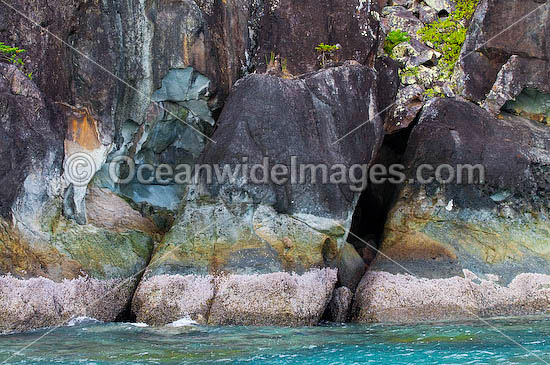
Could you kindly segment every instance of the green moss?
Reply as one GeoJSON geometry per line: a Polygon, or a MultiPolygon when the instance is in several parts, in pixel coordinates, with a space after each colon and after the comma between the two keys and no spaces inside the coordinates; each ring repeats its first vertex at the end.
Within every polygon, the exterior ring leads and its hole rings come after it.
{"type": "Polygon", "coordinates": [[[453,14],[454,19],[461,21],[469,21],[473,15],[480,1],[481,0],[456,0],[456,8],[453,14]]]}
{"type": "Polygon", "coordinates": [[[419,67],[406,67],[405,69],[401,69],[399,70],[399,74],[402,79],[408,77],[418,77],[419,75],[419,67]]]}
{"type": "Polygon", "coordinates": [[[424,95],[425,96],[429,99],[437,97],[445,97],[445,94],[442,92],[433,88],[428,88],[430,89],[425,90],[424,95]]]}
{"type": "Polygon", "coordinates": [[[410,40],[410,36],[405,32],[401,30],[398,29],[390,32],[385,39],[384,50],[387,54],[391,56],[392,53],[394,48],[398,45],[402,43],[407,42],[410,40]]]}
{"type": "Polygon", "coordinates": [[[480,0],[457,0],[456,6],[456,10],[447,18],[437,20],[427,25],[418,32],[422,40],[430,45],[442,55],[440,62],[441,75],[444,79],[450,77],[459,58],[460,52],[466,38],[466,33],[467,29],[465,25],[472,16],[480,0]]]}
{"type": "Polygon", "coordinates": [[[132,231],[120,233],[105,230],[90,226],[81,226],[71,221],[61,220],[51,243],[57,249],[82,265],[83,270],[88,273],[91,277],[100,279],[123,278],[131,276],[145,267],[153,250],[153,240],[142,232],[132,231]]]}

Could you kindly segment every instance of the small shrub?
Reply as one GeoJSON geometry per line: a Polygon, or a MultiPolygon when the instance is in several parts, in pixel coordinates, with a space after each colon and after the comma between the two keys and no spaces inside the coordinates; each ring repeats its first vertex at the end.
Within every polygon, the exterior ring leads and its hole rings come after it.
{"type": "Polygon", "coordinates": [[[392,30],[387,36],[385,40],[384,49],[384,50],[387,54],[391,56],[392,53],[394,48],[398,45],[402,43],[410,41],[410,36],[405,32],[401,30],[392,30]]]}
{"type": "Polygon", "coordinates": [[[456,0],[456,9],[453,16],[455,20],[462,21],[469,21],[473,15],[480,1],[481,0],[456,0]]]}
{"type": "Polygon", "coordinates": [[[419,73],[419,67],[407,67],[399,70],[399,73],[402,78],[409,77],[418,77],[419,73]]]}
{"type": "Polygon", "coordinates": [[[329,64],[329,63],[333,61],[334,55],[336,51],[340,50],[341,46],[337,44],[338,45],[332,45],[321,43],[314,49],[319,53],[320,63],[321,67],[326,68],[329,64]]]}
{"type": "Polygon", "coordinates": [[[16,47],[9,46],[2,42],[0,42],[0,62],[5,62],[13,64],[19,68],[26,76],[32,79],[32,72],[28,74],[25,70],[25,64],[19,54],[23,53],[27,50],[16,47]]]}

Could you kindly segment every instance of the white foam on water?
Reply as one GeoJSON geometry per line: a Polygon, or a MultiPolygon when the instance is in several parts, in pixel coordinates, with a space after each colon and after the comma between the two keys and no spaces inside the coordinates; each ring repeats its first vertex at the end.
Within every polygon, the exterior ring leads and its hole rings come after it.
{"type": "Polygon", "coordinates": [[[149,327],[149,325],[145,323],[129,323],[130,325],[141,328],[149,327]]]}
{"type": "Polygon", "coordinates": [[[71,327],[86,323],[103,323],[103,322],[94,318],[85,316],[80,316],[71,319],[67,322],[66,326],[71,327]]]}
{"type": "Polygon", "coordinates": [[[178,327],[193,326],[198,324],[197,322],[192,320],[189,316],[185,316],[187,317],[182,318],[167,325],[167,327],[178,327]]]}

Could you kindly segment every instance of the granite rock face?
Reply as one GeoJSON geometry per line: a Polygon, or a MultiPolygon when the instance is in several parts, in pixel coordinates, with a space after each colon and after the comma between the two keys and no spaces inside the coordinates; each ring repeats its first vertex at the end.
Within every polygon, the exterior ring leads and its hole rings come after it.
{"type": "Polygon", "coordinates": [[[537,89],[539,92],[549,94],[548,86],[550,79],[549,69],[550,49],[548,42],[550,35],[550,10],[546,1],[530,0],[526,1],[516,0],[504,2],[492,0],[482,0],[474,16],[459,61],[458,83],[464,97],[479,103],[484,103],[486,108],[494,114],[498,113],[506,101],[513,100],[526,88],[537,89]]]}
{"type": "Polygon", "coordinates": [[[27,329],[22,325],[32,313],[32,307],[18,307],[17,301],[6,303],[0,322],[1,331],[32,329],[37,326],[62,324],[72,316],[97,313],[98,318],[113,320],[125,309],[152,253],[153,239],[168,228],[186,187],[169,184],[114,184],[106,172],[108,163],[118,156],[127,154],[139,165],[146,163],[193,163],[199,156],[214,125],[214,115],[236,80],[251,67],[249,25],[259,4],[253,1],[196,2],[136,1],[127,2],[108,1],[50,2],[47,7],[21,2],[0,5],[0,34],[3,42],[23,48],[24,71],[33,75],[33,82],[12,66],[0,64],[0,170],[5,188],[0,196],[1,254],[0,269],[3,290],[8,284],[28,303],[44,302],[44,308],[34,308],[44,315],[44,321],[29,320],[27,329]],[[89,156],[94,172],[78,187],[70,178],[70,165],[63,167],[76,153],[89,156]],[[84,290],[87,281],[91,281],[89,297],[102,301],[105,295],[113,294],[112,306],[101,313],[93,310],[94,303],[83,301],[71,307],[66,292],[84,290]],[[32,293],[37,282],[56,289],[32,293]],[[25,282],[42,276],[46,281],[25,282]],[[40,29],[26,18],[31,18],[44,28],[40,29]],[[109,294],[108,287],[118,292],[109,294]]]}
{"type": "Polygon", "coordinates": [[[320,59],[314,48],[321,43],[338,44],[342,47],[337,53],[332,61],[337,64],[349,60],[354,60],[362,64],[373,66],[378,45],[379,31],[379,9],[377,1],[371,0],[305,0],[297,2],[290,0],[267,0],[264,6],[263,15],[259,21],[259,33],[257,38],[256,61],[261,70],[265,68],[265,58],[271,51],[287,60],[288,71],[295,75],[316,71],[320,68],[320,59]]]}
{"type": "MultiPolygon", "coordinates": [[[[243,285],[238,282],[257,282],[259,275],[278,275],[289,280],[294,277],[290,273],[296,273],[306,280],[312,271],[325,267],[338,267],[339,263],[353,263],[352,267],[342,270],[347,285],[356,285],[362,273],[357,274],[356,260],[362,261],[358,255],[353,256],[342,252],[358,195],[350,184],[330,185],[313,182],[310,175],[301,185],[289,180],[279,185],[275,180],[245,181],[239,176],[223,182],[213,173],[213,180],[202,170],[198,184],[192,185],[182,211],[156,251],[148,268],[142,286],[160,275],[192,275],[222,277],[232,274],[230,282],[221,281],[217,290],[208,322],[250,324],[269,323],[260,321],[261,307],[256,308],[257,316],[244,315],[246,297],[260,295],[263,289],[254,285],[243,285]],[[218,303],[227,303],[228,308],[218,307],[218,303]]],[[[224,108],[211,142],[201,156],[200,163],[212,166],[228,166],[235,170],[245,156],[250,166],[263,163],[263,158],[268,156],[270,167],[280,163],[291,171],[291,161],[295,158],[295,164],[323,164],[330,168],[338,163],[349,167],[355,164],[368,164],[376,154],[383,136],[382,121],[377,117],[376,80],[371,68],[350,65],[321,71],[296,80],[288,80],[267,75],[252,75],[239,82],[224,108]],[[356,126],[365,122],[371,120],[342,144],[332,144],[356,126]]],[[[264,315],[273,323],[312,324],[322,313],[332,294],[336,271],[327,271],[309,284],[309,290],[317,291],[327,298],[315,304],[315,315],[288,309],[284,298],[273,298],[272,309],[266,308],[264,315]]],[[[150,304],[139,307],[141,311],[149,313],[158,305],[146,301],[145,294],[138,290],[135,301],[150,304]]],[[[294,302],[300,300],[300,289],[289,290],[286,295],[294,302]]]]}
{"type": "MultiPolygon", "coordinates": [[[[0,64],[0,82],[1,128],[2,174],[6,184],[5,194],[0,197],[2,212],[0,219],[0,247],[2,251],[0,258],[0,305],[2,309],[0,316],[0,332],[28,330],[39,327],[62,324],[75,316],[92,315],[113,321],[126,307],[138,282],[140,272],[145,268],[152,251],[152,234],[156,229],[152,223],[130,208],[125,201],[106,192],[96,191],[88,197],[91,223],[81,225],[62,216],[63,194],[66,183],[60,170],[64,149],[89,147],[98,140],[88,139],[80,146],[81,138],[72,139],[70,132],[64,146],[62,127],[65,116],[48,101],[33,82],[15,67],[0,64]],[[125,214],[122,219],[117,214],[125,214]]],[[[88,120],[82,118],[79,122],[88,125],[88,120]]]]}
{"type": "Polygon", "coordinates": [[[27,331],[33,329],[68,324],[71,319],[85,316],[103,321],[114,321],[121,312],[125,309],[137,283],[137,278],[129,279],[124,281],[114,280],[100,280],[81,277],[77,279],[57,282],[41,277],[24,280],[15,278],[11,276],[0,276],[0,298],[2,298],[2,309],[0,313],[0,334],[27,331]]]}
{"type": "MultiPolygon", "coordinates": [[[[346,166],[369,163],[376,155],[383,136],[380,119],[377,115],[376,78],[372,69],[363,66],[347,65],[321,71],[296,80],[287,80],[266,75],[252,75],[239,82],[223,111],[219,121],[219,127],[212,137],[216,142],[208,145],[199,163],[236,165],[242,162],[242,157],[248,157],[248,165],[263,164],[263,157],[269,157],[271,166],[278,163],[287,166],[289,172],[293,159],[296,166],[308,164],[326,164],[330,168],[338,164],[346,166]],[[340,142],[339,139],[361,124],[363,126],[340,142]]],[[[227,195],[226,201],[232,201],[229,194],[237,196],[232,190],[246,191],[249,198],[235,198],[235,201],[273,206],[278,212],[288,214],[308,214],[345,221],[350,213],[355,195],[351,188],[353,184],[327,185],[313,183],[309,180],[302,184],[288,182],[283,184],[241,184],[237,182],[205,184],[205,174],[201,174],[201,182],[197,188],[197,193],[215,198],[227,195]]]]}
{"type": "Polygon", "coordinates": [[[245,275],[234,275],[220,278],[217,287],[216,295],[209,314],[208,323],[216,325],[277,325],[284,326],[317,325],[331,297],[336,281],[336,270],[328,269],[306,271],[303,275],[291,274],[282,272],[255,276],[245,275]]]}
{"type": "MultiPolygon", "coordinates": [[[[418,125],[413,129],[404,158],[407,179],[418,179],[417,168],[425,163],[437,167],[445,164],[453,167],[455,177],[444,185],[434,181],[425,185],[407,183],[403,185],[386,223],[381,252],[369,268],[358,289],[354,306],[354,319],[358,321],[412,321],[467,318],[478,316],[545,313],[549,309],[545,282],[550,278],[548,247],[550,240],[548,228],[549,210],[550,132],[548,128],[527,119],[507,115],[498,119],[474,104],[450,99],[435,99],[425,106],[418,125]],[[520,299],[525,288],[529,294],[529,299],[520,299]],[[462,172],[462,183],[458,183],[458,172],[462,172]],[[469,175],[472,179],[473,184],[467,184],[469,175]]],[[[442,170],[441,180],[449,179],[449,167],[442,170]]],[[[425,180],[435,176],[434,171],[423,170],[425,180]]]]}
{"type": "MultiPolygon", "coordinates": [[[[0,63],[0,181],[3,187],[0,192],[0,218],[11,219],[11,210],[23,188],[26,177],[35,169],[37,170],[49,163],[60,166],[63,156],[63,116],[50,105],[45,102],[43,97],[36,85],[14,66],[0,63]]],[[[49,184],[45,175],[43,184],[49,184]]],[[[45,197],[35,197],[40,200],[45,197]]]]}

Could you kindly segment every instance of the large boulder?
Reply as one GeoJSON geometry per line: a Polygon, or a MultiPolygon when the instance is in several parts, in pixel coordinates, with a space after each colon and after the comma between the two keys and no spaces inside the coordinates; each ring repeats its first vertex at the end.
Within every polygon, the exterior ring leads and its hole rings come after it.
{"type": "MultiPolygon", "coordinates": [[[[406,180],[388,217],[380,252],[359,285],[354,304],[354,321],[392,321],[401,322],[547,313],[550,309],[548,284],[550,280],[550,233],[548,229],[550,217],[550,129],[533,121],[509,115],[496,118],[475,104],[452,99],[434,99],[425,106],[418,124],[413,130],[404,157],[406,180]],[[454,170],[454,179],[440,184],[437,180],[424,184],[418,183],[418,168],[426,164],[440,169],[442,182],[449,178],[449,169],[454,170]]],[[[434,178],[434,171],[423,167],[423,179],[434,178]]]]}
{"type": "MultiPolygon", "coordinates": [[[[291,181],[292,163],[297,169],[304,164],[325,165],[332,174],[334,166],[350,167],[355,164],[368,164],[374,158],[383,138],[383,125],[377,114],[375,73],[371,68],[357,65],[347,65],[321,71],[293,81],[267,75],[251,75],[238,83],[223,111],[216,131],[200,160],[200,165],[237,168],[243,164],[263,166],[266,157],[270,166],[256,174],[257,182],[244,173],[223,181],[214,173],[210,181],[207,172],[201,171],[197,184],[192,185],[183,210],[155,253],[134,300],[137,317],[155,323],[167,323],[174,318],[189,315],[194,319],[212,323],[264,323],[313,324],[319,319],[331,297],[336,278],[329,270],[320,275],[319,268],[338,265],[358,196],[353,183],[322,184],[322,172],[315,172],[316,182],[308,175],[304,181],[291,181]],[[223,277],[230,274],[230,279],[219,284],[210,303],[210,318],[201,318],[193,308],[202,308],[194,304],[188,308],[178,304],[191,294],[185,291],[167,298],[158,288],[153,300],[149,299],[150,285],[159,276],[164,276],[166,285],[179,282],[183,277],[188,283],[190,274],[200,281],[204,276],[223,277]],[[290,303],[295,303],[302,294],[307,313],[288,309],[287,300],[264,307],[248,305],[248,301],[263,301],[271,292],[259,283],[263,280],[283,280],[290,303]],[[286,167],[288,181],[280,181],[269,174],[277,163],[286,167]],[[170,301],[169,311],[154,303],[161,301],[170,301]],[[362,126],[340,143],[334,143],[361,124],[362,126]],[[264,314],[269,321],[259,321],[264,314]]],[[[353,283],[353,273],[347,273],[345,278],[353,283]]],[[[165,288],[165,292],[179,293],[165,288]]]]}
{"type": "Polygon", "coordinates": [[[541,93],[550,94],[550,67],[548,63],[550,58],[550,9],[546,1],[534,0],[512,0],[504,2],[496,0],[482,0],[471,23],[458,65],[458,83],[462,94],[467,98],[479,103],[484,103],[485,108],[494,114],[498,114],[506,102],[514,99],[526,89],[533,89],[541,93]]]}

